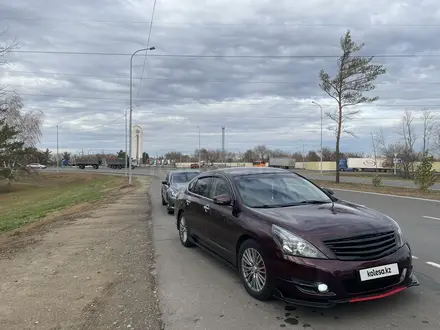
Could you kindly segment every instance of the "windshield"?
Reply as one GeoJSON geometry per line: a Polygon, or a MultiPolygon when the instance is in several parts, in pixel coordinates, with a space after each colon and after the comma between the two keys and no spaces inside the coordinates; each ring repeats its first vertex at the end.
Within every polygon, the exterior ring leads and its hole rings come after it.
{"type": "Polygon", "coordinates": [[[234,179],[240,195],[245,205],[249,207],[257,208],[266,207],[282,207],[313,203],[316,204],[333,202],[328,196],[310,182],[292,173],[260,174],[239,176],[234,179]]]}
{"type": "Polygon", "coordinates": [[[172,183],[186,183],[190,181],[198,175],[200,173],[194,172],[182,172],[184,173],[179,173],[173,174],[171,179],[172,181],[172,183]]]}

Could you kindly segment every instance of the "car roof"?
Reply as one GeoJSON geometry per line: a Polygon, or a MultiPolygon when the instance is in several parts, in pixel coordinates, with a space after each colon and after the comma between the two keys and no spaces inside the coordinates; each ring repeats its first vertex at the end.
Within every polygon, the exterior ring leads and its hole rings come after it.
{"type": "Polygon", "coordinates": [[[201,173],[201,171],[200,170],[186,169],[184,170],[172,170],[168,172],[171,174],[189,173],[187,172],[191,173],[201,173]]]}
{"type": "Polygon", "coordinates": [[[213,175],[217,173],[222,173],[229,176],[233,177],[238,176],[255,174],[264,173],[264,174],[277,173],[295,173],[288,170],[270,167],[234,167],[230,168],[225,168],[213,170],[208,170],[210,171],[203,172],[203,175],[213,175]]]}

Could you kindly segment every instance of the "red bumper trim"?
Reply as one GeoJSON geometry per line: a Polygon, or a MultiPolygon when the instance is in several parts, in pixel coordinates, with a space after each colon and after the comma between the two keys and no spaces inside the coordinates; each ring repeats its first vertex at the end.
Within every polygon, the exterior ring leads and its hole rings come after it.
{"type": "Polygon", "coordinates": [[[349,300],[350,303],[365,301],[373,300],[378,299],[384,298],[395,294],[402,291],[406,289],[408,287],[400,287],[391,291],[381,294],[372,296],[355,298],[349,300]]]}

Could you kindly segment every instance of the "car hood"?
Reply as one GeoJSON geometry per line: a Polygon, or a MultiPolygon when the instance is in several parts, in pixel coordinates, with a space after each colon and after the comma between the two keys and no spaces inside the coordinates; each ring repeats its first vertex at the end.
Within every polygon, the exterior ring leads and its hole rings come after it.
{"type": "Polygon", "coordinates": [[[355,236],[378,231],[397,230],[397,224],[394,220],[381,213],[366,207],[348,202],[338,201],[339,202],[314,205],[304,205],[292,207],[267,209],[252,209],[252,211],[272,223],[280,226],[312,242],[317,240],[330,239],[335,239],[340,237],[355,236]]]}

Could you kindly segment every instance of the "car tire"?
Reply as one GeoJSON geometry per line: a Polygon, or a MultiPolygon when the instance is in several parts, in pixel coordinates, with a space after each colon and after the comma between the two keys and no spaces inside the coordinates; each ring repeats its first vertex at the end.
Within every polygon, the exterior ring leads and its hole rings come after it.
{"type": "Polygon", "coordinates": [[[165,205],[163,206],[167,205],[167,203],[164,199],[162,194],[161,197],[162,201],[162,205],[165,205]]]}
{"type": "Polygon", "coordinates": [[[247,292],[254,298],[261,301],[269,300],[273,296],[274,286],[273,277],[268,270],[266,261],[260,245],[254,239],[249,239],[242,243],[239,249],[237,261],[238,260],[237,266],[240,277],[247,292]],[[260,277],[253,278],[252,271],[251,269],[246,270],[245,268],[250,267],[250,262],[254,262],[263,267],[258,273],[260,277]],[[257,278],[260,281],[255,282],[257,278]]]}
{"type": "Polygon", "coordinates": [[[191,241],[189,233],[189,228],[185,217],[183,212],[179,217],[178,221],[179,237],[182,245],[187,248],[195,246],[195,244],[191,241]]]}

